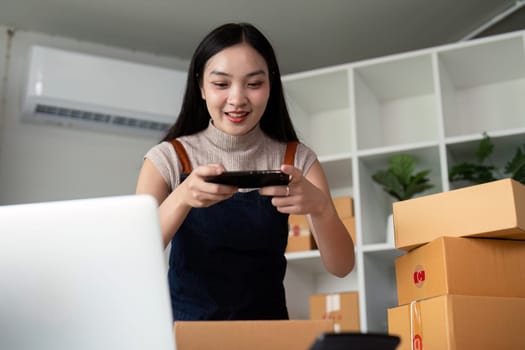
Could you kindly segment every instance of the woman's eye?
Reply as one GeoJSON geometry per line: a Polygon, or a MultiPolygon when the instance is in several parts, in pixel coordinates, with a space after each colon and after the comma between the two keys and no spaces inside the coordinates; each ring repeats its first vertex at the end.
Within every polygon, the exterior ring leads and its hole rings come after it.
{"type": "Polygon", "coordinates": [[[257,88],[263,85],[263,82],[250,82],[252,83],[248,83],[248,86],[251,88],[257,88]]]}
{"type": "Polygon", "coordinates": [[[224,88],[228,86],[228,84],[224,82],[212,82],[212,86],[213,85],[216,87],[220,88],[224,88]]]}

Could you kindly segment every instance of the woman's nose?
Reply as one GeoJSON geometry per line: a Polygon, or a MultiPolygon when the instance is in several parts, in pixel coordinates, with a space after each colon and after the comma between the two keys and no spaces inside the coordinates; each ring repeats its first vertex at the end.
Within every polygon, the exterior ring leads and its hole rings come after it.
{"type": "Polygon", "coordinates": [[[246,104],[247,100],[246,94],[245,93],[244,88],[237,86],[232,86],[229,93],[227,102],[231,105],[236,106],[241,106],[245,104],[246,104]]]}

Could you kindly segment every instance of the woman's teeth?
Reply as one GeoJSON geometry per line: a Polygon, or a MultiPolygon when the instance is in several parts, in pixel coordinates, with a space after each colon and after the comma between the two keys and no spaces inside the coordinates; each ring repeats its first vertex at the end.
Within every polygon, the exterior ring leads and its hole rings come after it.
{"type": "Polygon", "coordinates": [[[245,118],[248,114],[248,112],[245,112],[241,113],[226,113],[227,116],[232,119],[241,119],[245,118]]]}
{"type": "Polygon", "coordinates": [[[226,113],[228,116],[233,117],[243,117],[247,115],[249,113],[245,112],[230,112],[226,113]]]}

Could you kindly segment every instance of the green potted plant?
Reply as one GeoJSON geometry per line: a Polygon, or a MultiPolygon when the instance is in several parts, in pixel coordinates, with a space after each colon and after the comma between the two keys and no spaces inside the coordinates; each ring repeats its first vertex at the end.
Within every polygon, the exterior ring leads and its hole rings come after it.
{"type": "Polygon", "coordinates": [[[506,164],[502,169],[497,167],[490,161],[490,157],[493,152],[495,147],[487,133],[485,131],[474,153],[476,162],[463,162],[453,165],[449,171],[449,182],[456,182],[462,181],[471,184],[480,184],[504,178],[511,178],[525,185],[525,143],[522,148],[518,147],[514,155],[506,164]]]}
{"type": "Polygon", "coordinates": [[[377,183],[383,187],[384,191],[388,193],[391,196],[400,201],[412,198],[416,194],[424,191],[433,187],[428,177],[430,170],[423,170],[415,173],[415,159],[411,156],[407,154],[399,154],[392,156],[389,160],[389,167],[385,170],[379,170],[372,175],[372,179],[377,183]]]}
{"type": "MultiPolygon", "coordinates": [[[[432,170],[423,170],[415,173],[415,160],[411,155],[405,154],[398,154],[392,156],[389,160],[389,165],[387,169],[375,172],[372,176],[373,181],[382,186],[383,190],[392,197],[399,201],[410,199],[415,195],[434,187],[430,182],[428,175],[432,170]]],[[[393,243],[393,230],[392,213],[387,219],[387,243],[393,243]]]]}

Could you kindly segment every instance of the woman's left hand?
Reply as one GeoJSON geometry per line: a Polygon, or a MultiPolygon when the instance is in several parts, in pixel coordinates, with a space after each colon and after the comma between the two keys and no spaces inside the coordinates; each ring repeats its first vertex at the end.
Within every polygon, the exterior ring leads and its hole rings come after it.
{"type": "Polygon", "coordinates": [[[332,202],[328,184],[320,163],[316,161],[312,165],[304,177],[301,170],[289,165],[282,165],[280,170],[291,176],[289,186],[270,186],[259,189],[262,195],[273,196],[272,203],[280,213],[299,215],[307,215],[310,228],[319,249],[323,263],[327,270],[336,276],[342,277],[347,275],[353,269],[355,261],[354,246],[350,235],[340,219],[332,202]]]}
{"type": "Polygon", "coordinates": [[[280,170],[290,176],[290,181],[288,186],[270,186],[259,189],[261,195],[273,196],[272,200],[272,204],[277,208],[279,212],[290,214],[302,215],[311,214],[313,215],[322,213],[329,202],[329,199],[325,192],[320,189],[310,182],[307,178],[303,176],[301,170],[290,165],[282,165],[280,170]]]}

